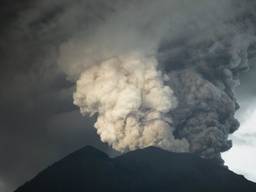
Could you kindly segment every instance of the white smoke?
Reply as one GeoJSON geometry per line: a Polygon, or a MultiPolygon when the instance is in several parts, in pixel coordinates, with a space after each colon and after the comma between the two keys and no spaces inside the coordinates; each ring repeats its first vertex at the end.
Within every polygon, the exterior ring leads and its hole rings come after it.
{"type": "Polygon", "coordinates": [[[107,143],[115,149],[119,151],[127,151],[154,145],[168,150],[180,152],[188,151],[188,142],[185,140],[177,140],[173,135],[172,118],[165,116],[170,110],[176,107],[177,101],[170,87],[164,85],[163,76],[157,69],[157,61],[152,57],[146,57],[136,54],[121,56],[111,58],[98,64],[93,65],[83,72],[80,78],[77,82],[76,91],[74,94],[74,103],[80,107],[82,113],[91,115],[98,114],[97,122],[95,124],[97,132],[100,136],[102,141],[107,143]]]}

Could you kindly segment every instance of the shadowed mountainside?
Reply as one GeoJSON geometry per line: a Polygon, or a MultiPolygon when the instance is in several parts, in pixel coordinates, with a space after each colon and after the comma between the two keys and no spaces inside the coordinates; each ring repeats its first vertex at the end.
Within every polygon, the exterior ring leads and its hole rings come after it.
{"type": "Polygon", "coordinates": [[[182,153],[174,153],[165,151],[157,148],[151,147],[131,152],[115,158],[110,158],[104,153],[92,147],[88,146],[78,151],[71,154],[40,173],[33,179],[21,187],[16,190],[16,192],[79,192],[93,191],[96,192],[100,191],[119,192],[145,191],[164,192],[170,191],[177,192],[182,192],[193,191],[198,192],[202,191],[213,192],[231,191],[256,192],[256,184],[247,180],[242,176],[236,174],[215,162],[203,159],[192,154],[182,153]]]}

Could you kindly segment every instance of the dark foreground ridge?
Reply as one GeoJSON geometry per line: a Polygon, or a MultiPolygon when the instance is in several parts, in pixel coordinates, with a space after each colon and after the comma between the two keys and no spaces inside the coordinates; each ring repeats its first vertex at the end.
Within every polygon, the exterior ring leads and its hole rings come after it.
{"type": "Polygon", "coordinates": [[[100,192],[104,191],[109,192],[182,192],[230,192],[256,192],[256,184],[247,180],[243,177],[232,172],[225,167],[211,161],[202,159],[192,154],[182,154],[168,152],[157,148],[151,147],[144,149],[131,152],[115,158],[110,158],[104,153],[92,147],[88,146],[66,157],[43,171],[30,181],[15,191],[18,192],[100,192]]]}

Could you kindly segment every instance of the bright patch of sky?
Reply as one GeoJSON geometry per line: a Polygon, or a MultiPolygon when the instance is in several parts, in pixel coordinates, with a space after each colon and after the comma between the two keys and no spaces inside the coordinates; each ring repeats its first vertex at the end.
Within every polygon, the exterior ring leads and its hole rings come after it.
{"type": "Polygon", "coordinates": [[[240,121],[241,125],[239,130],[230,137],[233,141],[233,145],[232,149],[227,152],[222,154],[222,156],[225,161],[225,163],[230,169],[238,174],[242,174],[243,175],[248,179],[252,181],[256,182],[256,99],[252,104],[248,107],[246,111],[242,111],[239,115],[238,113],[238,118],[240,121]]]}

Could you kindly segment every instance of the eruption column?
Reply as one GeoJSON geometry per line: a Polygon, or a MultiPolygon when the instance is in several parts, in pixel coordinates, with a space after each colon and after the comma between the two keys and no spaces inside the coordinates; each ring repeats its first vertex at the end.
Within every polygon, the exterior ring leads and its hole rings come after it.
{"type": "Polygon", "coordinates": [[[97,114],[97,121],[95,125],[97,132],[100,136],[102,141],[107,143],[117,150],[123,152],[154,145],[169,150],[179,152],[184,152],[188,151],[188,142],[184,139],[176,139],[173,134],[174,128],[172,125],[172,118],[166,114],[177,106],[177,100],[170,87],[165,85],[165,79],[163,79],[168,77],[164,75],[157,69],[157,61],[152,57],[145,57],[138,54],[131,54],[127,56],[120,56],[111,58],[100,63],[89,67],[81,74],[80,78],[77,82],[76,91],[74,94],[74,104],[80,107],[82,114],[88,114],[92,115],[97,114]]]}

